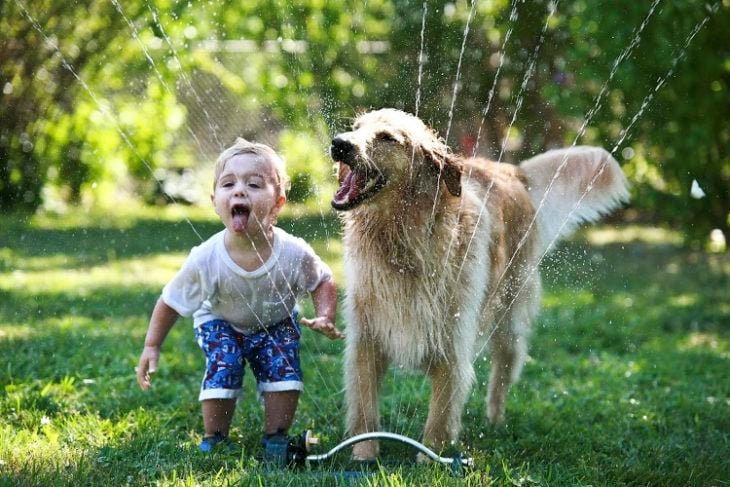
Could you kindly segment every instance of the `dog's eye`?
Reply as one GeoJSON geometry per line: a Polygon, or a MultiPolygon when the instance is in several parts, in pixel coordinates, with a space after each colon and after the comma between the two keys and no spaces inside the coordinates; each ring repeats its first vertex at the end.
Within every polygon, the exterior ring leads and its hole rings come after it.
{"type": "Polygon", "coordinates": [[[393,142],[397,142],[397,140],[389,133],[385,132],[381,132],[376,135],[377,139],[382,141],[393,142]]]}

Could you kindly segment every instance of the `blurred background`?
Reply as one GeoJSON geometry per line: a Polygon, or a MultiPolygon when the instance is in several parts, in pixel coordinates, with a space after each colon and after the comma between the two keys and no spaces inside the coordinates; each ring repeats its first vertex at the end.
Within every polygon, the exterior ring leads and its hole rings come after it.
{"type": "Polygon", "coordinates": [[[252,0],[245,1],[93,0],[81,1],[9,0],[0,5],[0,209],[30,215],[40,210],[60,214],[77,206],[112,207],[127,199],[155,205],[207,203],[212,179],[210,168],[218,153],[238,136],[269,143],[285,155],[293,181],[290,200],[328,210],[335,183],[327,150],[332,135],[346,128],[360,110],[389,106],[415,113],[432,125],[456,152],[481,155],[505,162],[516,162],[550,148],[579,144],[603,145],[618,159],[633,184],[632,204],[618,218],[667,226],[681,230],[685,243],[696,248],[725,248],[730,204],[730,2],[601,0],[551,1],[400,1],[252,0]]]}

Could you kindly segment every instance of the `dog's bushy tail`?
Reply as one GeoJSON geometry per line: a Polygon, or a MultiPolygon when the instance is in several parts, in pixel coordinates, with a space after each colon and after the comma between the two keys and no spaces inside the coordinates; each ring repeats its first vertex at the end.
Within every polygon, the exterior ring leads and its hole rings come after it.
{"type": "Polygon", "coordinates": [[[539,238],[543,251],[547,250],[555,241],[572,233],[580,223],[595,221],[629,200],[628,182],[617,161],[605,149],[589,146],[578,146],[565,149],[551,150],[527,160],[520,165],[527,177],[530,196],[538,212],[537,219],[539,238]]]}

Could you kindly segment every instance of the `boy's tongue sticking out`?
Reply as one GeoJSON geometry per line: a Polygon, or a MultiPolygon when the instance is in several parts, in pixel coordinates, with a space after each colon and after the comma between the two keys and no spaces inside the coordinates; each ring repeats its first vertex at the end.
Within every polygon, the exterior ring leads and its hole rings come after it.
{"type": "Polygon", "coordinates": [[[242,205],[237,205],[232,208],[232,227],[235,232],[244,232],[248,222],[250,211],[250,209],[242,205]]]}

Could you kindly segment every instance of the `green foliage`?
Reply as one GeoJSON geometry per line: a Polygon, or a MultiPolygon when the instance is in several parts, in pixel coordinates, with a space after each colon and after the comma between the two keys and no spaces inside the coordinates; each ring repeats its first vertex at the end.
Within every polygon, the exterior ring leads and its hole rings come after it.
{"type": "Polygon", "coordinates": [[[104,50],[120,33],[121,19],[112,14],[112,6],[93,1],[85,9],[76,4],[39,0],[28,4],[21,2],[4,2],[0,7],[0,42],[3,46],[0,67],[0,83],[3,87],[3,110],[0,125],[0,208],[22,207],[33,209],[41,204],[41,191],[46,181],[48,166],[64,167],[68,173],[73,193],[86,176],[84,166],[78,161],[79,139],[67,139],[68,147],[55,147],[51,150],[61,155],[55,160],[47,160],[38,146],[47,147],[41,138],[48,124],[65,123],[65,114],[73,113],[78,93],[83,90],[76,78],[101,57],[104,50]]]}
{"type": "Polygon", "coordinates": [[[0,84],[4,90],[0,124],[0,206],[37,208],[44,195],[57,194],[75,204],[87,194],[98,200],[111,185],[125,180],[116,161],[123,163],[133,191],[149,201],[165,201],[161,168],[176,171],[208,164],[236,135],[276,143],[282,130],[311,141],[312,164],[293,173],[293,199],[305,198],[315,187],[322,195],[319,161],[333,133],[345,128],[359,110],[388,105],[419,113],[458,151],[475,152],[512,163],[551,147],[580,143],[598,144],[613,150],[635,182],[634,205],[639,212],[683,228],[689,241],[705,238],[711,228],[721,228],[729,239],[730,131],[728,125],[730,70],[727,48],[728,2],[705,3],[698,0],[676,3],[593,0],[517,2],[390,1],[259,0],[243,2],[178,2],[173,0],[75,3],[21,0],[0,5],[0,84]],[[696,201],[688,195],[693,180],[697,180],[708,196],[696,201]]]}
{"type": "Polygon", "coordinates": [[[184,108],[179,105],[165,77],[169,74],[163,63],[155,64],[154,75],[147,75],[149,50],[140,37],[152,37],[142,26],[134,29],[131,38],[127,28],[136,21],[145,22],[147,10],[143,3],[95,2],[77,3],[36,1],[29,2],[3,2],[0,29],[3,48],[0,67],[0,83],[3,87],[3,115],[0,120],[0,208],[35,208],[42,204],[42,191],[47,182],[54,183],[71,203],[80,203],[83,188],[92,188],[97,183],[119,182],[119,170],[105,170],[117,160],[124,161],[130,174],[149,188],[141,191],[143,195],[157,191],[153,173],[171,154],[170,148],[184,121],[184,108]],[[136,81],[134,75],[141,72],[142,76],[136,81]]]}
{"type": "MultiPolygon", "coordinates": [[[[661,5],[649,19],[636,47],[620,66],[607,88],[602,104],[591,126],[590,141],[611,147],[624,137],[624,129],[629,131],[616,156],[624,155],[629,173],[638,184],[633,205],[655,213],[664,221],[681,226],[689,240],[703,240],[712,228],[719,228],[730,236],[730,121],[722,114],[730,110],[730,67],[727,49],[716,48],[730,43],[730,34],[726,27],[730,14],[727,2],[707,5],[699,0],[661,5]],[[701,200],[693,200],[689,194],[693,179],[697,180],[708,196],[701,200]],[[692,32],[701,25],[705,26],[686,48],[692,32]],[[636,114],[641,114],[632,127],[631,122],[636,114]],[[652,103],[645,108],[641,106],[648,101],[652,103]]],[[[567,79],[557,94],[553,92],[550,98],[564,115],[580,118],[592,105],[603,82],[609,80],[612,64],[605,61],[618,58],[627,48],[648,13],[647,5],[639,3],[628,3],[619,7],[613,2],[582,2],[572,2],[565,20],[571,35],[559,47],[564,57],[563,71],[567,79]]]]}
{"type": "Polygon", "coordinates": [[[327,155],[320,150],[317,150],[318,146],[317,140],[311,135],[305,132],[287,131],[282,132],[279,141],[279,149],[287,161],[287,171],[291,179],[291,188],[287,195],[290,202],[299,203],[306,201],[319,192],[329,193],[334,191],[332,164],[327,155]]]}
{"type": "MultiPolygon", "coordinates": [[[[715,485],[727,479],[730,384],[727,369],[730,358],[730,303],[726,292],[730,277],[729,254],[708,254],[682,249],[677,231],[635,227],[600,227],[559,248],[543,265],[546,291],[541,316],[531,338],[530,359],[509,398],[507,425],[495,429],[487,425],[483,413],[488,362],[477,361],[477,383],[465,410],[462,449],[475,458],[476,468],[459,481],[437,466],[418,466],[412,461],[414,452],[399,444],[383,443],[382,467],[374,466],[364,485],[658,485],[715,485]]],[[[183,319],[172,331],[165,344],[153,390],[143,393],[135,384],[133,368],[143,343],[149,312],[164,283],[174,274],[192,245],[221,228],[212,212],[174,206],[153,211],[124,204],[104,213],[71,211],[62,218],[41,213],[28,222],[9,214],[0,218],[0,353],[5,362],[0,371],[0,485],[257,485],[262,484],[339,485],[335,472],[361,468],[348,462],[348,451],[314,471],[270,472],[256,459],[263,417],[251,376],[247,375],[232,434],[244,449],[238,454],[203,457],[196,450],[202,425],[196,396],[204,360],[192,337],[191,321],[183,319]]],[[[302,357],[307,382],[293,430],[314,429],[327,450],[342,439],[341,344],[304,330],[302,357]]],[[[426,418],[429,387],[422,377],[392,368],[386,377],[382,399],[382,428],[418,438],[426,418]]],[[[343,282],[338,220],[316,213],[281,217],[281,227],[308,240],[334,269],[338,282],[343,282]]]]}

